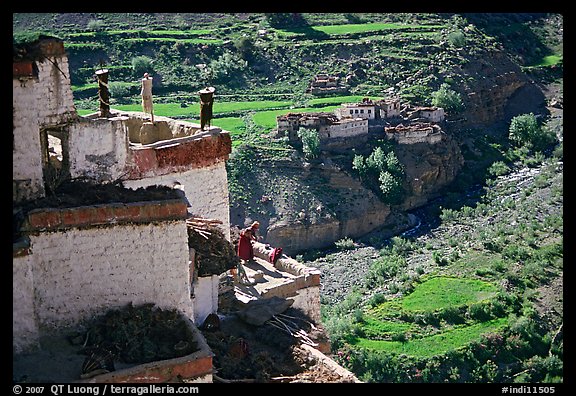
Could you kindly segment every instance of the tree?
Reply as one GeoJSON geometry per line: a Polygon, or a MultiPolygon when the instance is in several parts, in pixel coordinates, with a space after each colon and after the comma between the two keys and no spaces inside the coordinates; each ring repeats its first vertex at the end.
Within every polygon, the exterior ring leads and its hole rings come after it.
{"type": "Polygon", "coordinates": [[[536,117],[533,113],[529,113],[513,117],[510,124],[508,137],[510,141],[514,143],[518,146],[523,146],[529,149],[533,149],[537,151],[543,150],[550,145],[556,140],[554,133],[540,126],[536,117]]]}
{"type": "Polygon", "coordinates": [[[266,13],[265,16],[267,20],[271,27],[278,28],[293,26],[299,26],[305,23],[303,16],[299,13],[266,13]]]}
{"type": "Polygon", "coordinates": [[[432,105],[443,108],[448,112],[453,113],[459,113],[464,109],[464,105],[462,100],[460,94],[450,88],[450,86],[446,83],[442,83],[438,91],[432,93],[432,105]]]}
{"type": "Polygon", "coordinates": [[[247,61],[251,59],[254,55],[255,47],[253,42],[251,38],[247,37],[242,37],[236,41],[235,41],[234,45],[239,54],[242,59],[247,61]]]}
{"type": "Polygon", "coordinates": [[[146,72],[150,73],[152,70],[152,59],[146,56],[138,56],[133,58],[131,63],[133,71],[134,71],[134,75],[140,77],[146,72]]]}
{"type": "Polygon", "coordinates": [[[384,145],[383,147],[379,146],[374,149],[369,156],[365,158],[361,155],[355,155],[352,162],[352,167],[357,171],[363,183],[369,188],[378,194],[386,204],[395,204],[399,203],[402,197],[402,183],[404,175],[404,170],[395,153],[389,145],[384,145]]]}
{"type": "Polygon", "coordinates": [[[223,83],[230,82],[234,77],[238,77],[247,67],[247,62],[231,52],[225,52],[215,60],[211,61],[208,67],[204,71],[204,77],[208,80],[214,83],[223,83]]]}
{"type": "Polygon", "coordinates": [[[318,131],[311,129],[301,128],[297,132],[298,136],[301,140],[303,145],[303,152],[306,159],[312,159],[318,157],[320,152],[320,140],[318,131]]]}

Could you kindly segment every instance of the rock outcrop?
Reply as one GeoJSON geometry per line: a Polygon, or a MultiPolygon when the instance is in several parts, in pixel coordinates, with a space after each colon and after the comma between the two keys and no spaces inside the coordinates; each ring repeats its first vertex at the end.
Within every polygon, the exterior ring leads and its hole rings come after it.
{"type": "Polygon", "coordinates": [[[479,55],[469,60],[462,68],[459,76],[462,82],[457,85],[462,89],[461,94],[467,108],[462,115],[468,125],[482,125],[490,124],[515,115],[532,111],[537,107],[543,105],[544,97],[540,89],[524,74],[519,66],[515,63],[503,52],[494,50],[479,55]],[[510,112],[510,100],[523,101],[522,106],[518,106],[519,112],[510,112]]]}
{"type": "Polygon", "coordinates": [[[464,162],[458,142],[448,134],[442,133],[440,141],[434,144],[418,143],[407,145],[398,145],[395,152],[404,169],[405,175],[405,185],[406,197],[401,206],[402,211],[413,209],[426,203],[455,179],[464,162]]]}
{"type": "Polygon", "coordinates": [[[381,202],[375,194],[368,190],[357,180],[332,163],[313,165],[309,170],[303,172],[302,168],[295,172],[300,174],[300,180],[297,180],[296,191],[292,191],[290,198],[297,198],[284,201],[280,199],[272,199],[278,210],[289,215],[271,218],[264,240],[274,246],[281,246],[287,254],[294,254],[305,250],[328,247],[338,240],[346,237],[355,238],[359,237],[382,226],[386,221],[390,212],[390,207],[381,202]],[[305,186],[315,186],[316,190],[297,190],[305,186]]]}

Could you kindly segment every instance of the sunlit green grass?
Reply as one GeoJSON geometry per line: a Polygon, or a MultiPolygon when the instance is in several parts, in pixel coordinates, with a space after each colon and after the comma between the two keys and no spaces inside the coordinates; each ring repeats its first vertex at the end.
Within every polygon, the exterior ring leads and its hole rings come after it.
{"type": "Polygon", "coordinates": [[[400,333],[404,333],[413,329],[416,325],[410,323],[395,321],[383,320],[379,320],[368,316],[363,318],[362,329],[366,338],[376,338],[400,333]]]}
{"type": "Polygon", "coordinates": [[[220,39],[190,38],[183,38],[161,37],[147,37],[145,38],[128,38],[122,39],[122,41],[142,43],[147,42],[152,42],[154,41],[159,42],[176,43],[199,44],[208,44],[221,45],[224,41],[220,39]]]}
{"type": "Polygon", "coordinates": [[[407,322],[399,319],[399,313],[415,313],[422,314],[476,303],[494,297],[499,289],[489,282],[474,279],[437,276],[428,279],[416,286],[413,292],[402,298],[388,301],[366,311],[361,324],[361,331],[362,337],[352,336],[348,340],[352,345],[371,349],[420,357],[432,356],[462,347],[479,338],[481,334],[497,331],[508,322],[506,318],[500,318],[484,322],[454,327],[443,325],[439,328],[440,332],[430,335],[426,327],[411,321],[407,322]],[[398,341],[386,340],[400,336],[405,337],[406,341],[398,341]],[[411,338],[415,334],[422,336],[411,338]]]}
{"type": "Polygon", "coordinates": [[[445,25],[410,25],[394,23],[367,23],[363,24],[349,24],[337,25],[315,26],[314,29],[330,35],[340,35],[349,34],[370,32],[374,31],[389,30],[416,29],[433,29],[435,30],[442,29],[445,25]]]}
{"type": "Polygon", "coordinates": [[[507,318],[498,318],[492,320],[463,327],[453,328],[440,333],[426,337],[408,340],[404,342],[397,341],[375,340],[359,337],[348,340],[352,345],[380,351],[384,351],[389,353],[404,354],[417,357],[429,357],[446,353],[453,350],[461,348],[467,345],[471,342],[480,340],[482,334],[497,332],[507,324],[507,318]]]}
{"type": "MultiPolygon", "coordinates": [[[[229,132],[232,140],[232,146],[235,147],[242,143],[241,136],[245,131],[246,126],[243,118],[239,117],[223,117],[221,118],[215,118],[211,120],[211,125],[219,127],[224,130],[229,132]]],[[[184,121],[200,124],[200,119],[187,119],[184,121]]]]}
{"type": "Polygon", "coordinates": [[[417,285],[413,292],[401,299],[395,299],[388,301],[368,310],[368,315],[376,318],[383,319],[397,315],[399,311],[403,310],[411,312],[435,311],[443,309],[476,303],[495,296],[498,290],[497,286],[484,281],[474,279],[437,276],[439,277],[433,277],[417,285]]]}
{"type": "Polygon", "coordinates": [[[417,286],[414,291],[402,299],[402,308],[409,311],[433,311],[451,307],[455,307],[480,301],[493,297],[498,291],[497,287],[490,283],[473,279],[442,277],[434,277],[417,286]]]}
{"type": "MultiPolygon", "coordinates": [[[[213,114],[224,114],[249,111],[255,111],[278,108],[288,107],[292,102],[288,101],[247,101],[245,102],[215,102],[213,109],[213,114]]],[[[159,116],[186,118],[197,118],[200,113],[200,107],[198,103],[193,103],[188,106],[183,108],[179,103],[154,103],[154,113],[159,116]]],[[[142,104],[128,104],[124,105],[115,105],[114,108],[123,111],[142,111],[142,104]]]]}
{"type": "Polygon", "coordinates": [[[539,62],[535,64],[529,66],[531,67],[542,67],[555,65],[559,63],[562,59],[563,57],[559,55],[550,55],[542,58],[540,62],[539,62]]]}

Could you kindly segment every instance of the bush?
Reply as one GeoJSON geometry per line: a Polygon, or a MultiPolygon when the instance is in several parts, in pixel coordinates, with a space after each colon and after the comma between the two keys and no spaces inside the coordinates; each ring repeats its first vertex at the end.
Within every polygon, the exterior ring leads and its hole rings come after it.
{"type": "Polygon", "coordinates": [[[468,313],[471,319],[476,320],[482,322],[489,320],[493,318],[492,316],[491,307],[489,303],[478,303],[470,306],[468,310],[468,313]]]}
{"type": "Polygon", "coordinates": [[[347,250],[354,249],[355,246],[353,241],[351,238],[345,237],[335,242],[336,247],[340,250],[347,250]]]}
{"type": "Polygon", "coordinates": [[[311,129],[301,128],[297,132],[298,136],[301,140],[303,145],[303,152],[306,159],[312,159],[318,157],[320,152],[320,140],[319,135],[317,130],[311,129]]]}
{"type": "Polygon", "coordinates": [[[109,82],[109,89],[111,96],[116,99],[127,98],[137,93],[138,87],[131,83],[119,82],[109,82]]]}
{"type": "Polygon", "coordinates": [[[138,77],[142,77],[144,73],[148,72],[149,73],[153,72],[152,63],[152,59],[146,56],[137,56],[132,59],[131,63],[134,75],[138,77]]]}
{"type": "Polygon", "coordinates": [[[95,32],[102,31],[104,28],[104,21],[96,19],[92,19],[88,22],[87,26],[87,29],[93,31],[97,31],[95,32]]]}
{"type": "Polygon", "coordinates": [[[491,176],[501,176],[509,173],[510,172],[510,168],[502,161],[495,161],[488,169],[488,174],[491,176]]]}
{"type": "Polygon", "coordinates": [[[462,31],[457,31],[451,32],[448,36],[448,40],[454,47],[461,48],[465,46],[466,44],[466,40],[465,36],[462,31]]]}
{"type": "Polygon", "coordinates": [[[461,98],[459,93],[451,89],[449,85],[444,82],[440,87],[438,91],[432,93],[432,105],[443,108],[446,112],[453,113],[457,113],[461,112],[464,108],[464,104],[461,98]]]}
{"type": "Polygon", "coordinates": [[[396,204],[400,203],[403,193],[402,185],[404,172],[403,168],[392,148],[388,144],[383,147],[377,146],[367,158],[360,155],[355,155],[352,162],[352,166],[358,173],[365,185],[379,195],[383,202],[390,204],[396,204]]]}
{"type": "Polygon", "coordinates": [[[400,269],[404,268],[407,264],[404,257],[394,254],[389,255],[378,259],[371,264],[366,277],[366,283],[368,287],[376,286],[383,283],[384,281],[397,275],[400,269]]]}
{"type": "Polygon", "coordinates": [[[540,126],[536,117],[533,113],[529,113],[513,117],[510,124],[508,138],[512,142],[518,146],[522,146],[535,151],[541,151],[545,149],[556,141],[556,135],[548,129],[540,126]]]}
{"type": "Polygon", "coordinates": [[[441,266],[445,266],[448,265],[448,261],[447,259],[443,257],[441,253],[437,251],[434,251],[432,255],[432,257],[435,263],[441,266]]]}

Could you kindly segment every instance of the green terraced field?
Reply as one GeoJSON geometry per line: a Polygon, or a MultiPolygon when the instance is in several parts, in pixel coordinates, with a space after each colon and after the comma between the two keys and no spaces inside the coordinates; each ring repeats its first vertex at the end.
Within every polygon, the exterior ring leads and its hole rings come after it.
{"type": "Polygon", "coordinates": [[[348,338],[348,342],[353,346],[392,353],[403,354],[418,357],[429,357],[460,348],[480,339],[481,334],[499,331],[507,322],[507,318],[499,318],[478,322],[469,322],[459,325],[437,324],[432,331],[428,326],[414,322],[409,322],[399,319],[400,313],[409,313],[419,315],[431,314],[446,309],[473,305],[496,296],[498,288],[491,283],[474,279],[437,276],[429,279],[417,285],[413,292],[401,299],[385,302],[374,308],[367,311],[361,323],[360,330],[361,336],[353,336],[348,338]]]}

